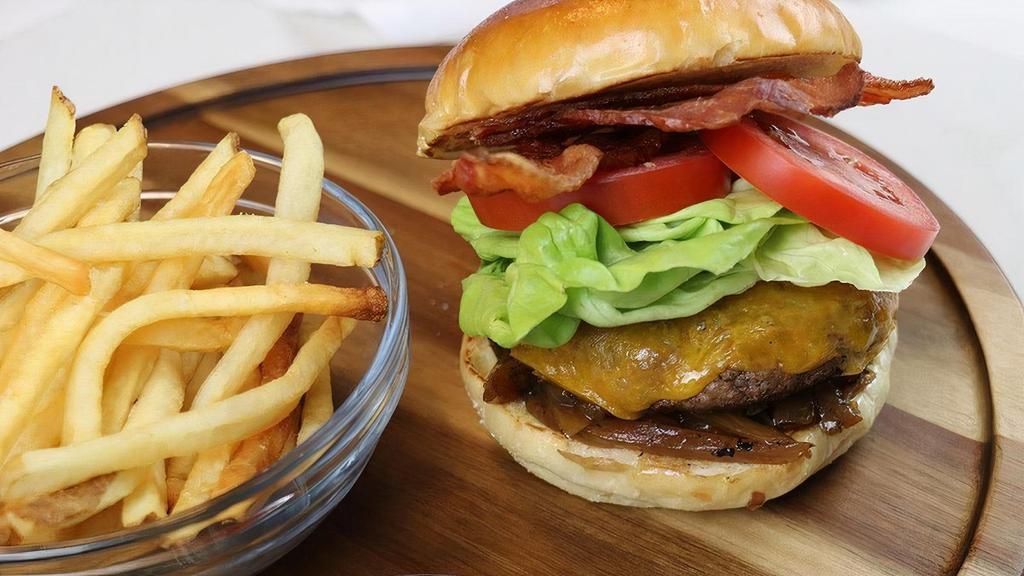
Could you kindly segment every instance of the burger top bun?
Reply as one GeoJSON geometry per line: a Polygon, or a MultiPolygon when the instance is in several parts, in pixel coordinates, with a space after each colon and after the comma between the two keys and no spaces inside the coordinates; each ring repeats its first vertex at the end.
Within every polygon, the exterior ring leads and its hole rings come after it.
{"type": "Polygon", "coordinates": [[[594,447],[572,439],[544,425],[530,414],[521,400],[506,404],[488,404],[482,400],[484,376],[497,361],[485,338],[464,337],[461,355],[461,372],[466,389],[484,425],[494,438],[528,471],[563,490],[591,501],[641,507],[659,507],[692,511],[737,508],[760,503],[786,493],[841,455],[870,428],[885,402],[889,386],[890,366],[896,344],[895,330],[881,351],[868,368],[876,377],[855,399],[862,418],[862,422],[830,436],[816,426],[792,433],[793,439],[813,443],[811,457],[783,465],[747,464],[702,461],[645,454],[638,450],[594,447]]]}
{"type": "Polygon", "coordinates": [[[840,11],[826,0],[516,0],[484,21],[447,55],[430,84],[426,100],[426,114],[419,126],[418,152],[425,156],[443,156],[469,144],[449,134],[467,123],[546,104],[580,98],[612,90],[630,90],[637,86],[677,85],[730,77],[737,79],[769,72],[805,76],[831,75],[845,64],[861,59],[860,39],[840,11]]]}

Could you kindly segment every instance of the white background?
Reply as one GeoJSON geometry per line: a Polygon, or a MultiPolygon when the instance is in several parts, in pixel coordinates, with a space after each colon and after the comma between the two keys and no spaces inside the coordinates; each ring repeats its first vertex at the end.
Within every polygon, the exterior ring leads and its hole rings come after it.
{"type": "MultiPolygon", "coordinates": [[[[504,0],[137,0],[0,0],[0,150],[39,132],[44,121],[50,84],[59,84],[85,114],[131,98],[183,82],[269,62],[341,50],[455,41],[504,0]]],[[[864,69],[899,79],[930,75],[938,85],[933,95],[910,102],[843,112],[835,123],[900,163],[950,204],[983,240],[1020,292],[1024,293],[1024,188],[1019,173],[1024,163],[1022,108],[1024,104],[1024,45],[1018,38],[1024,26],[1024,2],[1017,0],[842,0],[838,2],[864,41],[864,69]]]]}

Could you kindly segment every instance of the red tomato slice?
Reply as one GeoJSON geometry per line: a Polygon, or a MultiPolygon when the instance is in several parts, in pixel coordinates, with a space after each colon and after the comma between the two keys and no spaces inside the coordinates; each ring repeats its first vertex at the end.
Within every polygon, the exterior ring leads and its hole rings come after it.
{"type": "Polygon", "coordinates": [[[524,201],[511,191],[489,196],[470,196],[469,200],[481,222],[488,227],[519,232],[547,212],[555,212],[572,203],[580,203],[603,217],[614,226],[630,224],[672,213],[690,205],[711,199],[723,197],[730,189],[730,171],[698,141],[682,151],[658,157],[642,165],[616,170],[599,172],[576,191],[559,195],[540,202],[532,203],[524,201]]]}
{"type": "Polygon", "coordinates": [[[909,186],[884,166],[857,149],[821,131],[795,120],[771,114],[755,114],[738,124],[721,129],[701,132],[701,139],[726,165],[769,197],[821,227],[877,253],[905,260],[913,260],[924,256],[939,231],[939,224],[928,208],[909,186]]]}

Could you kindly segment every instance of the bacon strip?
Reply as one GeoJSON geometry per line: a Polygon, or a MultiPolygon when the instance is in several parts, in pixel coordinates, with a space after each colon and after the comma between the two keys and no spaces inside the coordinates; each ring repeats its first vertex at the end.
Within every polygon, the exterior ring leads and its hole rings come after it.
{"type": "Polygon", "coordinates": [[[471,153],[464,153],[448,170],[433,181],[434,188],[441,194],[462,190],[469,195],[491,195],[506,191],[513,190],[526,201],[535,202],[577,189],[593,175],[600,164],[602,153],[598,148],[584,143],[565,148],[559,156],[546,160],[534,161],[513,152],[488,153],[482,150],[471,153]]]}
{"type": "Polygon", "coordinates": [[[875,76],[864,71],[865,83],[858,105],[865,106],[880,104],[887,104],[893,100],[902,100],[926,95],[934,89],[934,82],[930,79],[922,78],[906,81],[897,81],[875,76]]]}
{"type": "Polygon", "coordinates": [[[865,81],[865,75],[856,64],[848,64],[834,76],[805,79],[749,78],[728,86],[710,96],[695,98],[662,108],[651,109],[601,110],[597,109],[567,110],[560,114],[559,120],[582,124],[611,125],[639,125],[652,126],[667,132],[687,132],[724,127],[736,123],[744,116],[755,110],[779,113],[792,112],[829,116],[858,104],[865,81]]]}
{"type": "Polygon", "coordinates": [[[784,78],[752,77],[724,86],[713,85],[689,86],[682,92],[667,90],[642,96],[648,100],[647,107],[611,108],[616,103],[595,101],[587,108],[566,107],[559,110],[538,111],[536,117],[493,119],[476,128],[473,139],[486,146],[515,146],[518,153],[507,152],[489,153],[483,150],[463,154],[450,169],[433,181],[435,189],[442,194],[461,190],[471,195],[489,195],[512,190],[525,200],[534,202],[578,189],[598,169],[636,165],[661,148],[665,141],[644,132],[583,135],[562,151],[564,137],[584,127],[625,126],[647,126],[666,133],[681,133],[720,128],[737,123],[746,115],[756,110],[777,113],[797,113],[830,116],[850,107],[880,104],[926,95],[935,87],[930,79],[898,81],[877,77],[864,71],[855,63],[849,63],[833,76],[812,78],[784,78]],[[683,93],[694,96],[663,106],[651,106],[650,98],[685,97],[683,93]]]}

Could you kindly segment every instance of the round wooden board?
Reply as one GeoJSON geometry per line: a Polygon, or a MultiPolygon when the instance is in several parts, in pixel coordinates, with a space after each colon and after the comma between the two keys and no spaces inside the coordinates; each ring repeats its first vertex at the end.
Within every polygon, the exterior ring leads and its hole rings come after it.
{"type": "MultiPolygon", "coordinates": [[[[337,54],[261,67],[180,86],[102,111],[79,121],[122,123],[133,111],[143,114],[152,140],[217,140],[228,129],[239,133],[245,145],[280,155],[276,121],[298,110],[311,115],[324,140],[329,175],[359,196],[391,228],[407,267],[413,320],[413,365],[404,397],[367,470],[349,496],[306,541],[268,570],[269,574],[393,574],[411,572],[466,574],[949,574],[1022,574],[1024,555],[1024,312],[1008,283],[978,240],[946,206],[907,174],[943,223],[923,276],[903,296],[899,315],[900,339],[890,400],[872,432],[844,457],[789,494],[754,512],[685,513],[592,504],[564,493],[529,475],[495,444],[478,423],[458,376],[460,280],[478,264],[471,250],[445,223],[454,198],[433,195],[428,183],[446,164],[414,157],[415,137],[426,84],[447,48],[431,47],[337,54]]],[[[39,151],[38,137],[0,153],[0,161],[39,151]]]]}

